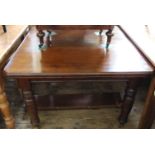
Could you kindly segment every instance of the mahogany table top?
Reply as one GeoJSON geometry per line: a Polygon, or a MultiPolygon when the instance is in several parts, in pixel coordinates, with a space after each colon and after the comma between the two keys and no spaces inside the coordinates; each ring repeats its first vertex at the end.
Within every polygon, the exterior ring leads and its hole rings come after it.
{"type": "Polygon", "coordinates": [[[36,30],[34,29],[31,30],[23,42],[12,57],[6,66],[4,70],[6,75],[14,77],[25,76],[27,77],[32,76],[38,77],[41,76],[72,76],[77,75],[81,76],[86,75],[93,75],[117,77],[118,76],[120,77],[143,76],[152,74],[153,69],[144,59],[143,57],[124,35],[116,26],[114,29],[114,34],[108,51],[105,50],[105,37],[100,37],[98,34],[98,30],[58,30],[53,33],[52,47],[51,47],[44,51],[40,51],[39,46],[38,48],[39,41],[36,35],[36,30]]]}

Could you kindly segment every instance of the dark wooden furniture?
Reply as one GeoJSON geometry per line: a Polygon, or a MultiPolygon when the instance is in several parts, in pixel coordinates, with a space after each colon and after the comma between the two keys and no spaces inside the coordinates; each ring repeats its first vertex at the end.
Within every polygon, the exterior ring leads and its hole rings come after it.
{"type": "MultiPolygon", "coordinates": [[[[144,57],[151,65],[154,69],[155,72],[155,29],[153,25],[132,26],[126,26],[122,25],[124,26],[120,26],[120,28],[134,45],[144,57]]],[[[155,74],[153,74],[151,79],[149,88],[146,99],[144,107],[141,118],[139,124],[139,128],[151,128],[153,122],[155,118],[155,74]]]]}
{"type": "Polygon", "coordinates": [[[7,30],[6,25],[2,25],[3,30],[6,34],[7,30]]]}
{"type": "Polygon", "coordinates": [[[52,31],[55,30],[99,30],[100,37],[101,35],[103,30],[109,30],[106,33],[107,37],[106,48],[107,50],[109,46],[111,41],[112,35],[112,31],[114,26],[112,25],[37,25],[36,27],[38,31],[37,37],[38,35],[40,42],[39,47],[42,48],[43,46],[44,45],[49,47],[50,45],[51,47],[52,41],[52,31]],[[46,30],[48,33],[46,39],[44,38],[45,34],[44,30],[46,30]]]}
{"type": "Polygon", "coordinates": [[[38,47],[39,40],[36,36],[36,31],[35,29],[30,32],[21,45],[17,50],[4,69],[4,76],[11,77],[17,79],[28,111],[30,116],[31,120],[33,126],[39,126],[39,118],[38,114],[37,105],[34,99],[32,88],[32,84],[36,82],[60,82],[67,81],[65,82],[78,81],[112,81],[116,82],[123,81],[127,83],[124,94],[122,106],[121,111],[119,118],[119,122],[123,124],[127,122],[128,116],[133,104],[137,89],[138,84],[140,79],[143,78],[148,77],[152,75],[153,70],[150,66],[139,53],[135,47],[131,44],[117,27],[115,29],[115,35],[114,35],[108,52],[106,52],[103,43],[94,32],[96,32],[94,29],[86,33],[86,31],[82,30],[75,31],[71,30],[57,30],[56,33],[58,34],[53,37],[53,45],[49,48],[42,52],[38,47]]]}

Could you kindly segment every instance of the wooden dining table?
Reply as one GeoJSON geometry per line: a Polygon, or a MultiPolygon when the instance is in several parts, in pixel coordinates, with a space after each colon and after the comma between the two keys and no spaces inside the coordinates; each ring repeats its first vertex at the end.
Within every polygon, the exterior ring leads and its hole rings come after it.
{"type": "Polygon", "coordinates": [[[95,82],[96,81],[112,82],[117,83],[121,81],[125,82],[126,86],[124,89],[124,94],[122,99],[120,116],[119,114],[118,118],[120,123],[123,124],[127,122],[129,114],[131,110],[133,105],[140,80],[149,77],[153,74],[153,69],[150,65],[133,45],[122,32],[116,25],[114,28],[114,35],[111,41],[108,52],[105,47],[106,42],[104,38],[98,37],[97,30],[55,30],[55,34],[52,40],[52,45],[45,50],[41,50],[38,46],[39,42],[37,35],[36,37],[37,31],[35,28],[31,30],[20,46],[16,51],[7,64],[4,69],[4,76],[13,78],[18,81],[18,86],[22,93],[23,98],[33,126],[39,126],[40,122],[36,100],[34,98],[34,93],[32,89],[32,84],[37,83],[43,82],[47,83],[52,82],[73,82],[80,81],[84,82],[89,81],[95,82]]]}

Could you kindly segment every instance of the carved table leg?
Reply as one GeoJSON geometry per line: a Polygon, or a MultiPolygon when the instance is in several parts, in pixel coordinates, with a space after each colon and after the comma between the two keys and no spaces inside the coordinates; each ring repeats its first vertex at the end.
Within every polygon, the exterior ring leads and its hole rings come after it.
{"type": "Polygon", "coordinates": [[[42,30],[38,30],[37,36],[38,36],[40,42],[39,47],[41,48],[44,44],[44,38],[45,34],[42,30]]]}
{"type": "Polygon", "coordinates": [[[144,129],[145,128],[151,128],[152,125],[155,118],[155,77],[154,77],[151,82],[150,85],[146,100],[142,114],[142,116],[141,116],[138,128],[144,129]]]}
{"type": "Polygon", "coordinates": [[[107,37],[106,49],[108,49],[112,38],[113,34],[112,35],[113,28],[109,29],[106,33],[107,37]]]}
{"type": "Polygon", "coordinates": [[[0,83],[0,112],[1,112],[5,122],[7,128],[14,128],[15,126],[15,122],[13,117],[11,113],[10,107],[5,94],[4,90],[2,85],[0,83]]]}
{"type": "Polygon", "coordinates": [[[40,123],[39,117],[38,115],[37,106],[33,98],[33,97],[30,84],[29,80],[21,80],[20,83],[20,87],[22,88],[24,101],[26,105],[27,111],[29,113],[31,121],[33,127],[39,127],[40,123]]]}
{"type": "Polygon", "coordinates": [[[120,117],[119,115],[119,120],[120,124],[125,124],[127,122],[128,118],[128,116],[132,108],[134,101],[137,90],[138,82],[139,84],[138,80],[131,80],[127,82],[127,86],[126,87],[124,96],[123,101],[121,112],[120,117]]]}

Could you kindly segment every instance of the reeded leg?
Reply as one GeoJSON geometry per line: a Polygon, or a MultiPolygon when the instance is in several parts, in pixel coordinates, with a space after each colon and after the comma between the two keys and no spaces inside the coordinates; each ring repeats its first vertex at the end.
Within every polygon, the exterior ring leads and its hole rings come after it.
{"type": "Polygon", "coordinates": [[[112,27],[111,29],[110,29],[106,32],[107,38],[106,49],[108,49],[111,41],[111,39],[113,35],[112,33],[113,29],[112,27]]]}
{"type": "Polygon", "coordinates": [[[30,82],[27,80],[21,80],[20,83],[21,87],[23,91],[23,95],[24,101],[26,105],[27,111],[29,114],[31,121],[33,127],[39,127],[40,123],[39,117],[38,115],[37,106],[34,100],[31,89],[30,82]]]}
{"type": "Polygon", "coordinates": [[[42,30],[38,30],[37,36],[38,36],[40,42],[39,47],[41,48],[44,44],[44,38],[45,34],[42,30]]]}
{"type": "Polygon", "coordinates": [[[6,127],[9,128],[14,128],[15,126],[15,122],[13,117],[11,113],[10,107],[5,94],[4,90],[2,85],[0,85],[0,112],[1,112],[3,117],[5,121],[6,127]]]}
{"type": "Polygon", "coordinates": [[[141,119],[140,117],[140,121],[138,127],[138,128],[143,129],[151,128],[152,125],[154,120],[155,120],[155,77],[154,77],[151,82],[150,85],[146,100],[142,114],[141,119]]]}
{"type": "Polygon", "coordinates": [[[132,108],[134,101],[137,90],[138,82],[139,84],[138,80],[131,80],[127,82],[127,86],[126,87],[124,96],[123,101],[121,112],[120,117],[119,115],[119,120],[120,124],[125,124],[127,122],[128,118],[128,116],[132,108]]]}

